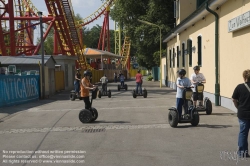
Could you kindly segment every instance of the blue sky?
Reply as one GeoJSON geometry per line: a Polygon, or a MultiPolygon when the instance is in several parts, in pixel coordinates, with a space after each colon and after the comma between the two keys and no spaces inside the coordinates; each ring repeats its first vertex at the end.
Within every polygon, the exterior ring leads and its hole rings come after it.
{"type": "MultiPolygon", "coordinates": [[[[80,14],[82,18],[86,18],[87,17],[96,11],[102,4],[101,0],[71,0],[75,15],[76,13],[80,14]]],[[[37,9],[41,11],[46,15],[48,14],[46,5],[44,0],[31,0],[34,5],[37,9]]],[[[102,26],[104,17],[103,14],[100,18],[91,23],[87,25],[86,26],[86,27],[91,28],[97,24],[101,26],[102,26]]],[[[114,23],[110,18],[110,29],[114,29],[114,23]]],[[[38,37],[39,35],[39,29],[38,27],[35,31],[35,39],[37,35],[38,37]]]]}

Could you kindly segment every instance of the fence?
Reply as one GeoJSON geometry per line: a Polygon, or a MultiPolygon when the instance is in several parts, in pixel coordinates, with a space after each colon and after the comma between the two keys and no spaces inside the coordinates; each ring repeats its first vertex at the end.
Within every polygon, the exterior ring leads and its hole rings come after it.
{"type": "Polygon", "coordinates": [[[39,87],[39,75],[21,76],[10,76],[0,75],[0,107],[7,106],[9,106],[23,103],[28,102],[39,99],[40,90],[39,87]]]}

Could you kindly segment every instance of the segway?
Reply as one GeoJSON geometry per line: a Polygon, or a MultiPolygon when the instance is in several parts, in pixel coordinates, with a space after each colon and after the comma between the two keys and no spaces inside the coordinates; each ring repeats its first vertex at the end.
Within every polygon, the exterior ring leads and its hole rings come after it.
{"type": "Polygon", "coordinates": [[[199,114],[195,107],[192,105],[189,106],[190,100],[191,102],[192,92],[191,87],[184,87],[184,89],[182,94],[184,101],[184,106],[183,104],[184,111],[185,109],[183,116],[182,114],[180,119],[179,116],[180,118],[178,111],[175,107],[171,107],[168,115],[168,120],[171,127],[177,127],[178,123],[191,123],[192,126],[197,126],[199,123],[199,114]]]}
{"type": "Polygon", "coordinates": [[[72,90],[70,93],[70,100],[73,101],[76,99],[82,100],[81,96],[80,95],[80,91],[77,95],[75,91],[76,90],[72,90]]]}
{"type": "Polygon", "coordinates": [[[196,91],[198,94],[198,98],[199,102],[196,108],[196,110],[200,112],[205,111],[206,111],[206,114],[209,115],[212,113],[212,104],[209,98],[207,97],[204,98],[204,102],[203,105],[201,101],[203,100],[204,83],[203,85],[200,81],[196,87],[196,91]]]}
{"type": "Polygon", "coordinates": [[[124,84],[124,86],[118,85],[118,91],[122,90],[120,89],[125,89],[127,92],[128,87],[127,84],[124,84]]]}
{"type": "Polygon", "coordinates": [[[102,88],[99,92],[98,97],[101,98],[101,96],[109,96],[107,97],[111,98],[111,90],[109,90],[111,89],[107,90],[107,83],[104,89],[102,88]]]}
{"type": "Polygon", "coordinates": [[[143,88],[142,93],[143,94],[138,94],[136,93],[136,89],[137,88],[133,89],[132,94],[134,99],[135,98],[138,96],[144,96],[142,97],[147,98],[147,92],[146,88],[143,88]]]}
{"type": "MultiPolygon", "coordinates": [[[[89,123],[95,121],[98,117],[98,111],[93,107],[89,108],[91,109],[82,109],[79,113],[79,120],[83,123],[89,123]]],[[[98,88],[96,87],[97,88],[92,91],[91,102],[91,107],[92,105],[93,99],[97,99],[96,98],[99,92],[98,88]]]]}

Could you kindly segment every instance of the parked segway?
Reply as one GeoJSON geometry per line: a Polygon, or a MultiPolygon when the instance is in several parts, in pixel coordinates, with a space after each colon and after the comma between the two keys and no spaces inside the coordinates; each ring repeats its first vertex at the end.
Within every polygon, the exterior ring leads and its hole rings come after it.
{"type": "Polygon", "coordinates": [[[137,88],[133,89],[132,94],[134,99],[135,98],[138,96],[144,96],[142,97],[147,98],[147,92],[146,88],[143,88],[142,93],[143,94],[136,94],[136,89],[137,88]]]}
{"type": "Polygon", "coordinates": [[[103,87],[99,92],[98,97],[101,98],[101,96],[109,96],[107,97],[111,98],[111,90],[109,90],[111,89],[107,90],[107,83],[106,85],[103,90],[103,87]]]}
{"type": "Polygon", "coordinates": [[[82,100],[81,96],[80,95],[80,91],[77,95],[75,91],[76,90],[72,90],[70,93],[70,100],[73,101],[76,99],[82,100]]]}
{"type": "MultiPolygon", "coordinates": [[[[95,121],[98,117],[98,111],[93,107],[89,108],[91,109],[82,109],[79,113],[79,120],[83,123],[89,123],[95,121]]],[[[93,91],[92,89],[91,103],[91,107],[92,105],[93,99],[97,99],[96,98],[99,92],[98,87],[96,87],[93,91]]]]}
{"type": "Polygon", "coordinates": [[[212,113],[212,104],[209,98],[207,97],[204,98],[204,103],[201,102],[203,99],[204,83],[203,85],[200,81],[196,87],[196,91],[198,94],[198,98],[199,102],[196,108],[197,111],[206,111],[206,114],[209,115],[212,113]]]}
{"type": "Polygon", "coordinates": [[[197,126],[199,123],[199,114],[195,107],[192,105],[189,106],[189,101],[191,101],[192,93],[193,93],[191,87],[184,87],[184,89],[182,94],[184,101],[184,106],[183,104],[184,111],[185,109],[183,116],[182,114],[180,119],[179,116],[179,114],[177,109],[175,107],[171,107],[168,115],[168,120],[171,127],[177,127],[178,123],[190,123],[194,126],[197,126]]]}

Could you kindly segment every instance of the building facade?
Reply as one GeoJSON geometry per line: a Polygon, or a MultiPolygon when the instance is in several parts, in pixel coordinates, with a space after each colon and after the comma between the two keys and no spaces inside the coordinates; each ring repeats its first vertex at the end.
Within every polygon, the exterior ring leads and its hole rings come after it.
{"type": "Polygon", "coordinates": [[[162,58],[162,83],[166,82],[166,85],[172,88],[176,88],[177,71],[184,68],[187,72],[187,77],[190,77],[193,72],[193,67],[199,65],[201,68],[200,72],[205,75],[207,82],[205,85],[205,89],[204,96],[209,97],[212,102],[235,111],[236,110],[231,100],[233,91],[238,84],[243,83],[243,79],[242,75],[243,71],[250,68],[250,47],[248,43],[250,39],[250,0],[179,0],[175,2],[175,7],[176,27],[165,37],[163,42],[166,44],[167,54],[166,56],[162,58]]]}

